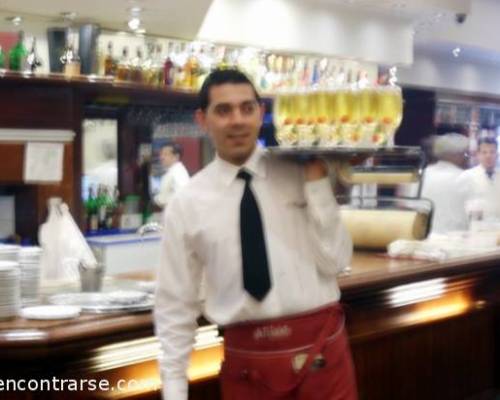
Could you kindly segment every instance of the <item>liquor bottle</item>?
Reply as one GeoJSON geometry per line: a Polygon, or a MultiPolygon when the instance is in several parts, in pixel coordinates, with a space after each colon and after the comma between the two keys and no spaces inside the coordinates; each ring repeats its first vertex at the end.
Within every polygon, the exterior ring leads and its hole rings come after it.
{"type": "Polygon", "coordinates": [[[5,67],[5,58],[3,50],[0,44],[0,69],[6,68],[5,67]]]}
{"type": "Polygon", "coordinates": [[[173,61],[175,66],[174,85],[173,83],[174,88],[184,88],[184,84],[186,80],[185,77],[185,72],[184,68],[186,64],[187,60],[186,44],[181,42],[180,50],[175,52],[173,61]]]}
{"type": "Polygon", "coordinates": [[[72,37],[71,32],[68,36],[68,41],[66,47],[62,56],[60,60],[63,63],[64,67],[63,71],[65,75],[69,77],[76,76],[80,75],[81,67],[80,57],[79,56],[74,43],[76,43],[76,36],[72,37]]]}
{"type": "Polygon", "coordinates": [[[97,231],[98,227],[98,223],[97,206],[96,199],[94,196],[93,186],[89,186],[89,194],[86,202],[85,203],[85,207],[87,219],[87,230],[91,232],[93,231],[97,231]]]}
{"type": "Polygon", "coordinates": [[[162,48],[161,44],[157,44],[155,47],[155,52],[153,62],[153,68],[155,72],[155,75],[153,84],[156,86],[163,86],[165,80],[164,75],[164,65],[162,53],[162,48]]]}
{"type": "Polygon", "coordinates": [[[9,66],[10,70],[15,71],[24,71],[26,63],[26,59],[28,55],[28,51],[24,45],[24,32],[19,30],[18,36],[18,40],[16,44],[10,49],[9,54],[9,66]]]}
{"type": "Polygon", "coordinates": [[[165,86],[170,87],[172,86],[174,82],[175,72],[175,66],[173,61],[174,49],[174,44],[173,42],[169,42],[168,47],[167,56],[165,60],[163,68],[164,82],[165,86]]]}
{"type": "Polygon", "coordinates": [[[108,42],[107,50],[107,54],[104,61],[104,72],[105,76],[115,76],[117,67],[117,63],[115,58],[113,56],[113,46],[112,41],[108,42]]]}
{"type": "Polygon", "coordinates": [[[147,54],[145,60],[140,64],[141,70],[141,81],[146,84],[150,85],[154,85],[155,79],[156,74],[154,69],[153,62],[154,45],[152,43],[148,43],[147,48],[147,54]]]}
{"type": "Polygon", "coordinates": [[[27,66],[31,72],[35,72],[37,68],[41,66],[43,64],[38,56],[36,48],[36,39],[37,38],[33,37],[32,45],[26,60],[27,66]]]}
{"type": "Polygon", "coordinates": [[[143,60],[143,55],[141,47],[138,46],[136,50],[136,57],[133,58],[130,64],[131,65],[130,72],[130,79],[132,82],[141,83],[143,80],[142,72],[143,60]]]}
{"type": "Polygon", "coordinates": [[[216,50],[217,54],[216,58],[217,62],[217,69],[226,69],[230,68],[230,66],[229,55],[225,46],[221,46],[216,50]]]}
{"type": "Polygon", "coordinates": [[[189,90],[193,90],[193,91],[198,89],[198,79],[200,72],[200,66],[199,61],[195,53],[194,46],[191,46],[190,54],[185,64],[183,69],[184,73],[184,80],[183,87],[189,90]]]}
{"type": "Polygon", "coordinates": [[[208,45],[201,47],[200,52],[198,57],[199,63],[199,73],[197,81],[197,86],[196,90],[200,89],[204,81],[208,75],[212,71],[214,64],[213,52],[214,46],[212,45],[208,45]]]}
{"type": "Polygon", "coordinates": [[[114,198],[110,191],[106,188],[105,197],[105,225],[106,229],[111,229],[114,227],[113,224],[113,220],[115,212],[116,207],[116,203],[114,198]]]}
{"type": "Polygon", "coordinates": [[[98,230],[106,230],[106,222],[107,190],[105,185],[100,184],[98,188],[98,192],[96,200],[97,207],[98,223],[98,230]]]}
{"type": "Polygon", "coordinates": [[[117,70],[116,79],[119,81],[129,81],[131,77],[131,69],[129,57],[128,52],[128,47],[124,47],[122,50],[122,55],[119,61],[117,66],[117,70]]]}

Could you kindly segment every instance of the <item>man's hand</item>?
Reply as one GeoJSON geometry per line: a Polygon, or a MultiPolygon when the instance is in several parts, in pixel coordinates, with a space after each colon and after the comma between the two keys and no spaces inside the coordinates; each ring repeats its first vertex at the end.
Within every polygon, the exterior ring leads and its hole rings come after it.
{"type": "Polygon", "coordinates": [[[304,169],[304,175],[306,181],[313,181],[321,179],[328,176],[328,170],[326,165],[324,161],[317,159],[306,162],[304,169]]]}

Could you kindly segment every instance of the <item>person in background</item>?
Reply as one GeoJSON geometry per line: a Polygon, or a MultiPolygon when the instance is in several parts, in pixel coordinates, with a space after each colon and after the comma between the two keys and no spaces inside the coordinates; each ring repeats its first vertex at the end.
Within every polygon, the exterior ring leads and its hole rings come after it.
{"type": "Polygon", "coordinates": [[[224,328],[224,362],[220,374],[224,400],[265,400],[279,398],[306,400],[357,399],[354,371],[344,324],[344,315],[338,302],[340,297],[336,275],[349,265],[352,254],[352,242],[342,222],[325,164],[317,159],[303,165],[271,157],[256,146],[264,112],[259,95],[246,75],[235,69],[220,69],[211,73],[204,82],[199,95],[200,107],[196,112],[196,120],[211,137],[217,152],[215,159],[193,177],[168,205],[163,217],[165,227],[155,301],[155,328],[163,350],[161,365],[164,400],[185,400],[189,397],[186,371],[195,336],[197,318],[202,312],[209,321],[224,328]],[[200,287],[204,289],[204,302],[200,302],[200,287]]]}
{"type": "MultiPolygon", "coordinates": [[[[438,136],[434,135],[430,135],[423,138],[420,143],[420,146],[423,152],[425,158],[424,161],[425,161],[424,170],[437,162],[437,160],[433,152],[434,142],[438,136]]],[[[419,182],[400,184],[396,187],[396,196],[401,197],[416,198],[420,198],[421,194],[422,180],[419,182]]]]}
{"type": "Polygon", "coordinates": [[[463,172],[459,178],[458,184],[461,189],[466,212],[470,220],[498,220],[500,217],[500,175],[496,168],[498,152],[498,145],[496,139],[492,137],[479,138],[477,154],[479,165],[463,172]]]}
{"type": "Polygon", "coordinates": [[[458,191],[457,180],[467,163],[467,154],[469,143],[468,138],[461,134],[457,133],[449,133],[436,137],[433,143],[433,154],[437,162],[428,166],[424,171],[421,197],[431,199],[434,204],[434,209],[433,218],[431,222],[431,233],[444,233],[452,231],[466,230],[468,226],[464,206],[458,191]]]}
{"type": "Polygon", "coordinates": [[[167,170],[162,177],[160,184],[160,189],[158,193],[154,198],[154,202],[161,207],[165,207],[171,200],[174,194],[182,187],[186,185],[189,180],[189,175],[186,169],[180,160],[182,153],[182,146],[176,143],[168,143],[160,149],[160,158],[162,166],[167,170]]]}

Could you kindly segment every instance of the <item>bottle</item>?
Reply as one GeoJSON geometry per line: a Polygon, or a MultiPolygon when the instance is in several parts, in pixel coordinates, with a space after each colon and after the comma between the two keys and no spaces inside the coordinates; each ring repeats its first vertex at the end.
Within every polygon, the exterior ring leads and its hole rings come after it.
{"type": "Polygon", "coordinates": [[[174,44],[173,42],[169,42],[167,56],[164,63],[163,70],[164,82],[165,86],[170,87],[172,86],[174,82],[175,70],[175,66],[173,60],[173,54],[174,44]]]}
{"type": "Polygon", "coordinates": [[[89,187],[89,192],[87,200],[85,203],[85,208],[87,219],[87,231],[92,232],[97,231],[98,227],[97,205],[96,200],[94,196],[94,191],[92,186],[89,187]]]}
{"type": "Polygon", "coordinates": [[[107,54],[104,61],[104,72],[105,76],[115,76],[117,67],[117,64],[115,59],[113,56],[113,46],[112,41],[108,42],[107,50],[107,54]]]}
{"type": "Polygon", "coordinates": [[[68,34],[68,41],[65,49],[63,54],[61,58],[61,63],[63,63],[64,67],[63,71],[65,76],[71,77],[80,75],[81,69],[81,65],[80,58],[76,49],[74,42],[76,42],[76,37],[72,38],[72,34],[68,34]]]}
{"type": "Polygon", "coordinates": [[[136,53],[136,57],[134,57],[130,64],[131,65],[130,72],[130,80],[133,82],[141,83],[143,80],[142,74],[143,60],[143,55],[141,47],[137,47],[136,53]]]}
{"type": "Polygon", "coordinates": [[[26,60],[27,66],[31,72],[35,72],[37,68],[41,66],[43,64],[38,56],[36,46],[36,39],[37,38],[33,37],[32,45],[26,60]]]}
{"type": "Polygon", "coordinates": [[[198,78],[200,74],[200,66],[198,58],[195,53],[194,46],[191,46],[190,54],[183,68],[184,74],[184,79],[183,88],[194,91],[198,89],[198,78]]]}
{"type": "Polygon", "coordinates": [[[98,230],[106,230],[106,214],[107,190],[104,185],[100,184],[98,188],[98,192],[96,202],[97,206],[98,224],[98,230]]]}
{"type": "Polygon", "coordinates": [[[165,80],[164,75],[164,64],[162,54],[162,48],[161,44],[157,44],[155,47],[155,53],[153,63],[153,68],[155,72],[155,77],[153,84],[156,86],[163,86],[165,80]]]}
{"type": "Polygon", "coordinates": [[[5,58],[3,50],[0,44],[0,69],[6,68],[5,67],[5,58]]]}
{"type": "Polygon", "coordinates": [[[183,88],[185,81],[185,70],[184,68],[187,61],[186,44],[182,43],[180,46],[180,50],[175,52],[173,61],[175,66],[175,78],[173,84],[174,88],[183,88]]]}
{"type": "Polygon", "coordinates": [[[16,44],[10,49],[9,54],[9,66],[10,70],[15,71],[24,71],[26,64],[26,59],[28,55],[28,51],[24,45],[24,32],[19,30],[18,36],[18,40],[16,44]]]}
{"type": "Polygon", "coordinates": [[[124,47],[122,50],[122,55],[118,63],[117,68],[116,79],[119,81],[128,81],[130,80],[131,70],[130,62],[128,52],[128,47],[124,47]]]}
{"type": "MultiPolygon", "coordinates": [[[[114,197],[109,190],[106,190],[105,201],[106,210],[105,213],[105,225],[106,229],[113,229],[114,227],[114,222],[113,224],[116,205],[115,199],[114,197]]],[[[116,187],[114,188],[115,192],[117,191],[116,187]]]]}
{"type": "Polygon", "coordinates": [[[147,55],[144,61],[141,61],[141,81],[148,85],[155,85],[156,74],[153,63],[154,44],[150,43],[147,46],[147,55]]]}

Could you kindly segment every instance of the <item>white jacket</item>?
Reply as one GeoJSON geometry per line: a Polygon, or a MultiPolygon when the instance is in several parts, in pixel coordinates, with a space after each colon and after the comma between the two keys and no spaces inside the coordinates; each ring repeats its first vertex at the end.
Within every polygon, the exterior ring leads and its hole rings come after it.
{"type": "Polygon", "coordinates": [[[480,165],[463,172],[459,177],[458,181],[465,205],[465,209],[468,214],[480,212],[484,220],[500,218],[500,171],[496,171],[492,180],[488,177],[484,168],[480,165]]]}
{"type": "Polygon", "coordinates": [[[176,191],[187,184],[189,180],[189,174],[183,164],[179,161],[170,167],[167,171],[162,177],[160,185],[160,191],[154,198],[155,203],[160,206],[164,207],[170,202],[176,191]]]}
{"type": "Polygon", "coordinates": [[[434,213],[431,228],[432,233],[442,233],[459,230],[466,230],[468,226],[465,212],[463,199],[460,195],[458,183],[457,181],[463,170],[451,163],[446,161],[440,161],[427,167],[424,172],[421,197],[431,199],[434,204],[434,213]]]}

